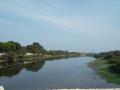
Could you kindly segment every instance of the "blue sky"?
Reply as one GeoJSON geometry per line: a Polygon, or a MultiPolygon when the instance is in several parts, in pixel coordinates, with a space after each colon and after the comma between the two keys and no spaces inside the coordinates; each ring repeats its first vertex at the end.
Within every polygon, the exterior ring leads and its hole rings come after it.
{"type": "Polygon", "coordinates": [[[0,41],[15,41],[19,42],[23,45],[31,44],[33,42],[38,42],[43,45],[46,49],[64,50],[81,51],[97,52],[104,51],[115,50],[120,49],[120,0],[0,0],[0,41]]]}

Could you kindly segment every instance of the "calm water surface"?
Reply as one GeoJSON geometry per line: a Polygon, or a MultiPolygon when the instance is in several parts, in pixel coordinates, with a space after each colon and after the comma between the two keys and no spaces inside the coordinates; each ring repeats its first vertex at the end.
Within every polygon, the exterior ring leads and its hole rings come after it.
{"type": "MultiPolygon", "coordinates": [[[[21,69],[21,68],[13,70],[12,71],[13,74],[7,75],[9,74],[5,73],[0,76],[0,85],[3,85],[5,88],[5,90],[45,90],[51,88],[101,88],[120,87],[120,85],[118,85],[106,82],[106,81],[97,74],[94,70],[87,66],[87,63],[94,60],[94,58],[90,57],[81,57],[77,58],[73,58],[57,60],[43,62],[36,65],[30,65],[21,69]],[[18,70],[20,71],[17,71],[18,70]]],[[[18,68],[17,66],[16,68],[18,68]]],[[[1,72],[3,73],[3,71],[1,72]]]]}

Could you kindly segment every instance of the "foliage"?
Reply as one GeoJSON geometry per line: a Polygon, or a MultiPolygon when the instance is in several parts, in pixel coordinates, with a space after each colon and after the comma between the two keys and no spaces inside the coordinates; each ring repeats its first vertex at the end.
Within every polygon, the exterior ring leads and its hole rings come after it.
{"type": "Polygon", "coordinates": [[[106,61],[107,61],[107,63],[109,66],[109,70],[113,73],[120,74],[120,51],[109,51],[111,52],[106,52],[100,53],[96,55],[97,58],[101,58],[106,61]]]}
{"type": "Polygon", "coordinates": [[[120,84],[120,75],[118,74],[116,74],[109,72],[109,68],[104,68],[99,71],[99,72],[105,79],[106,77],[106,81],[111,82],[118,84],[120,84]]]}
{"type": "Polygon", "coordinates": [[[16,51],[21,49],[21,45],[19,43],[11,41],[6,42],[2,43],[4,42],[0,42],[0,52],[5,52],[12,51],[16,51]]]}
{"type": "Polygon", "coordinates": [[[15,56],[15,55],[11,53],[12,54],[6,54],[1,56],[0,59],[1,60],[3,60],[3,62],[11,63],[14,62],[15,56]]]}
{"type": "Polygon", "coordinates": [[[47,52],[43,47],[43,46],[36,42],[35,42],[31,45],[26,46],[26,51],[29,52],[36,54],[38,53],[43,54],[45,54],[47,52]]]}
{"type": "Polygon", "coordinates": [[[68,52],[67,51],[57,50],[50,50],[49,53],[51,55],[66,55],[68,52]]]}
{"type": "Polygon", "coordinates": [[[11,41],[7,41],[9,42],[0,42],[0,54],[1,52],[0,58],[0,62],[20,62],[29,61],[27,60],[32,61],[34,57],[34,61],[36,59],[43,59],[47,60],[45,59],[61,58],[72,57],[76,57],[80,56],[80,53],[75,52],[71,52],[60,50],[52,50],[48,51],[45,49],[44,48],[42,45],[36,42],[33,43],[33,44],[25,46],[23,46],[17,42],[11,41]],[[27,53],[31,53],[32,55],[27,54],[27,53]],[[2,53],[5,53],[5,55],[2,55],[2,53]]]}
{"type": "MultiPolygon", "coordinates": [[[[107,82],[112,82],[112,83],[120,84],[120,74],[117,73],[115,72],[113,72],[114,70],[113,70],[113,67],[111,67],[111,64],[109,64],[106,62],[106,60],[103,59],[97,59],[98,60],[93,61],[88,64],[89,66],[92,67],[94,70],[97,71],[102,77],[106,79],[107,82]],[[111,68],[110,67],[111,67],[111,68]]],[[[118,69],[118,68],[117,69],[118,69]]],[[[119,70],[120,70],[120,69],[119,70]]]]}

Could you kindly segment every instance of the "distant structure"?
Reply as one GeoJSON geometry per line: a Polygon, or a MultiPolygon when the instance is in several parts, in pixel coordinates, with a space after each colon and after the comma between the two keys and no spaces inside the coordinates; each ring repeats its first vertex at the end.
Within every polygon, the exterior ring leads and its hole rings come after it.
{"type": "Polygon", "coordinates": [[[0,53],[0,57],[4,55],[6,55],[6,53],[0,53]]]}
{"type": "Polygon", "coordinates": [[[31,53],[26,53],[25,56],[33,56],[35,54],[31,53]]]}
{"type": "Polygon", "coordinates": [[[4,90],[4,87],[2,86],[0,86],[0,90],[4,90]]]}

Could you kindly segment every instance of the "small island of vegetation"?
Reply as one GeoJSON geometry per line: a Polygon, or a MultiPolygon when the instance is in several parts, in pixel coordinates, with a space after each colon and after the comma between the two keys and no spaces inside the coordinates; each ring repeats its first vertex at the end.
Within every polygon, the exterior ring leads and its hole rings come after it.
{"type": "Polygon", "coordinates": [[[90,66],[94,68],[97,72],[101,74],[101,76],[107,80],[109,82],[120,84],[120,51],[110,51],[108,52],[104,52],[97,54],[96,54],[93,56],[97,59],[94,61],[89,63],[90,66]]]}
{"type": "Polygon", "coordinates": [[[23,46],[17,42],[11,41],[7,41],[9,42],[0,42],[0,63],[4,62],[8,63],[17,62],[33,62],[37,60],[43,60],[50,59],[63,58],[72,57],[76,57],[81,56],[81,53],[75,52],[71,52],[60,50],[49,50],[49,51],[45,49],[44,48],[43,46],[36,42],[33,43],[33,44],[25,46],[23,46]]]}

